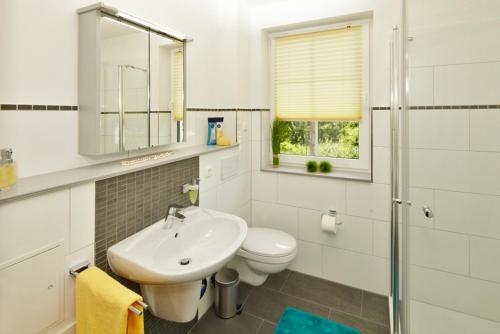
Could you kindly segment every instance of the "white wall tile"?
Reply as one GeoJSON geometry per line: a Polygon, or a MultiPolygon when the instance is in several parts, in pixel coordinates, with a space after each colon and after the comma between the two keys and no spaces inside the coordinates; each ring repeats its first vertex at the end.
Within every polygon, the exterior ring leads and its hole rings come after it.
{"type": "Polygon", "coordinates": [[[231,149],[202,155],[200,157],[199,164],[200,186],[200,192],[208,191],[208,190],[221,184],[221,161],[226,158],[235,156],[240,154],[240,147],[236,147],[231,149]]]}
{"type": "Polygon", "coordinates": [[[284,174],[279,174],[278,179],[278,199],[279,203],[306,208],[321,210],[335,209],[339,212],[345,212],[345,182],[343,181],[305,176],[300,176],[284,174]]]}
{"type": "Polygon", "coordinates": [[[500,196],[493,196],[442,191],[436,191],[435,227],[439,229],[480,236],[496,238],[500,239],[500,212],[498,208],[500,208],[500,196]]]}
{"type": "Polygon", "coordinates": [[[217,192],[217,205],[218,209],[224,212],[235,214],[239,211],[241,207],[247,203],[251,198],[251,173],[247,171],[247,173],[237,176],[225,182],[218,187],[217,192]]]}
{"type": "Polygon", "coordinates": [[[252,124],[252,137],[251,135],[252,140],[256,141],[260,141],[261,139],[261,112],[251,112],[252,124]]]}
{"type": "Polygon", "coordinates": [[[389,185],[369,183],[353,182],[349,182],[347,185],[347,192],[346,197],[347,205],[347,209],[346,213],[351,215],[364,217],[387,221],[390,219],[390,189],[389,185]]]}
{"type": "Polygon", "coordinates": [[[94,243],[95,217],[95,182],[74,186],[70,188],[70,252],[76,251],[94,243]]]}
{"type": "Polygon", "coordinates": [[[410,232],[410,251],[411,263],[417,265],[464,275],[468,275],[469,265],[468,257],[469,253],[468,236],[455,233],[441,231],[425,228],[415,227],[411,227],[410,232]]]}
{"type": "Polygon", "coordinates": [[[217,186],[221,183],[221,165],[220,161],[222,157],[217,151],[216,153],[202,155],[199,159],[199,166],[200,188],[200,192],[204,192],[209,190],[217,186]]]}
{"type": "Polygon", "coordinates": [[[261,142],[259,141],[252,141],[252,169],[255,170],[260,170],[261,166],[260,162],[261,160],[261,142]]]}
{"type": "Polygon", "coordinates": [[[498,284],[475,279],[467,277],[416,266],[411,266],[411,277],[410,292],[413,300],[431,304],[491,320],[496,321],[500,321],[500,289],[498,284]]]}
{"type": "Polygon", "coordinates": [[[422,67],[410,68],[409,72],[410,82],[410,88],[409,101],[411,106],[432,106],[434,103],[434,89],[433,91],[434,78],[433,67],[429,66],[430,67],[422,67]]]}
{"type": "Polygon", "coordinates": [[[239,143],[240,143],[253,140],[252,139],[252,113],[250,112],[246,112],[238,111],[237,114],[237,138],[239,143]]]}
{"type": "Polygon", "coordinates": [[[289,268],[292,270],[304,273],[310,275],[318,277],[322,277],[322,247],[321,245],[303,241],[298,241],[298,246],[297,256],[291,264],[289,268]]]}
{"type": "Polygon", "coordinates": [[[317,243],[343,249],[355,251],[367,254],[372,254],[372,222],[367,219],[343,215],[338,214],[337,221],[344,223],[338,226],[337,234],[323,232],[321,228],[321,218],[322,212],[320,211],[305,209],[299,209],[299,239],[306,241],[317,243]]]}
{"type": "Polygon", "coordinates": [[[410,182],[413,187],[432,188],[455,191],[490,194],[500,194],[500,178],[491,176],[497,175],[500,164],[500,153],[433,150],[414,149],[410,151],[410,182]]]}
{"type": "Polygon", "coordinates": [[[373,147],[373,182],[378,183],[386,184],[390,184],[390,149],[386,147],[373,147]]]}
{"type": "Polygon", "coordinates": [[[252,171],[252,199],[262,201],[273,202],[277,202],[278,192],[278,173],[256,171],[252,171]]]}
{"type": "MultiPolygon", "coordinates": [[[[69,236],[70,204],[69,189],[55,191],[24,199],[5,203],[0,205],[0,250],[0,265],[4,264],[14,259],[28,255],[39,249],[62,240],[68,240],[69,236]]],[[[63,252],[67,252],[67,243],[63,242],[63,252]]]]}
{"type": "Polygon", "coordinates": [[[203,208],[213,209],[216,210],[218,209],[217,204],[217,187],[201,192],[200,190],[199,195],[199,206],[203,208]]]}
{"type": "Polygon", "coordinates": [[[482,334],[495,334],[500,333],[500,323],[487,320],[442,308],[434,306],[429,304],[412,301],[410,305],[411,331],[412,334],[442,334],[446,333],[461,334],[481,333],[482,334]]]}
{"type": "Polygon", "coordinates": [[[410,148],[417,148],[441,149],[456,150],[469,150],[469,110],[434,110],[430,111],[412,110],[410,113],[410,148]]]}
{"type": "Polygon", "coordinates": [[[494,62],[490,63],[480,63],[439,66],[435,67],[435,105],[463,105],[474,104],[478,105],[485,104],[499,104],[498,94],[498,90],[500,86],[500,62],[494,62]]]}
{"type": "Polygon", "coordinates": [[[467,0],[442,0],[438,3],[426,0],[409,4],[410,35],[415,39],[409,44],[410,60],[412,66],[420,66],[454,64],[475,63],[481,62],[496,61],[500,60],[500,46],[491,42],[497,35],[500,24],[496,18],[499,14],[497,5],[493,2],[487,1],[481,5],[471,6],[467,0]],[[452,6],[457,10],[452,11],[446,10],[452,6]]]}
{"type": "Polygon", "coordinates": [[[470,272],[471,276],[482,279],[500,282],[500,240],[489,239],[476,237],[470,237],[470,272]]]}
{"type": "Polygon", "coordinates": [[[252,223],[252,203],[250,200],[249,202],[243,205],[235,214],[245,220],[248,226],[250,226],[252,223]]]}
{"type": "Polygon", "coordinates": [[[389,279],[390,267],[389,260],[378,257],[371,256],[334,248],[323,246],[323,274],[324,278],[343,284],[385,295],[389,293],[389,279]]]}
{"type": "Polygon", "coordinates": [[[470,111],[470,149],[478,151],[491,151],[500,152],[500,114],[499,110],[482,110],[478,111],[470,111]]]}
{"type": "Polygon", "coordinates": [[[239,174],[244,173],[250,171],[252,168],[252,142],[250,141],[241,142],[238,148],[240,155],[240,159],[239,166],[240,164],[240,169],[239,174]]]}
{"type": "Polygon", "coordinates": [[[373,110],[373,145],[376,146],[390,147],[390,112],[387,110],[373,110]]]}
{"type": "Polygon", "coordinates": [[[390,258],[390,250],[391,238],[390,223],[381,221],[373,221],[373,255],[385,258],[390,258]]]}
{"type": "Polygon", "coordinates": [[[410,207],[410,224],[415,226],[419,226],[423,227],[432,228],[434,227],[434,217],[429,218],[424,215],[423,208],[424,206],[428,206],[433,212],[435,215],[436,209],[434,198],[434,190],[430,189],[418,188],[411,187],[410,190],[410,197],[412,204],[410,207]]]}
{"type": "Polygon", "coordinates": [[[252,226],[259,227],[264,227],[271,228],[283,231],[297,237],[298,233],[298,209],[295,207],[277,204],[257,201],[252,201],[252,226]]]}

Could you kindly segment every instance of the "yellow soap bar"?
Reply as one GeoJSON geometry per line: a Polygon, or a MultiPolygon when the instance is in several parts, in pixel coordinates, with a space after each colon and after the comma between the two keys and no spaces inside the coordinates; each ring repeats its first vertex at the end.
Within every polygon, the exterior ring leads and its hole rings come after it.
{"type": "Polygon", "coordinates": [[[221,136],[223,137],[218,138],[217,141],[217,145],[222,146],[227,146],[231,145],[231,140],[227,137],[221,136]]]}

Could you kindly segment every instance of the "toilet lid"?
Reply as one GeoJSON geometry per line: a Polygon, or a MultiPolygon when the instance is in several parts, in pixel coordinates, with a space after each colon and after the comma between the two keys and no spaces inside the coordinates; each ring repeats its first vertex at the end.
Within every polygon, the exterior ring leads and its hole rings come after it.
{"type": "Polygon", "coordinates": [[[273,229],[263,228],[249,228],[244,242],[241,248],[246,251],[252,253],[263,256],[274,257],[286,256],[292,253],[296,247],[296,242],[295,238],[287,233],[273,229]]]}

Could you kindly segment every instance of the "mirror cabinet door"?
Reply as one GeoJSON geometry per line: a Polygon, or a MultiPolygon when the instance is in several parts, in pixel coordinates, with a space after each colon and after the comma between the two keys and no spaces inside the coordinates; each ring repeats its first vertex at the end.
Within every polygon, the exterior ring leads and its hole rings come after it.
{"type": "Polygon", "coordinates": [[[101,19],[101,77],[100,94],[101,104],[100,127],[100,153],[112,153],[149,147],[148,124],[149,114],[149,31],[106,17],[101,19]]]}
{"type": "Polygon", "coordinates": [[[152,32],[150,34],[150,77],[151,81],[150,94],[151,99],[150,120],[150,146],[166,145],[174,143],[182,142],[184,138],[184,90],[184,60],[183,43],[152,32]]]}

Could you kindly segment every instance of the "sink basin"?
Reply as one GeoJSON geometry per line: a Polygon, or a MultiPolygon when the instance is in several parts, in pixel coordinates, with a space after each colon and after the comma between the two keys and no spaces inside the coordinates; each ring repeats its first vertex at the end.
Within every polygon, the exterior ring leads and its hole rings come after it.
{"type": "Polygon", "coordinates": [[[201,287],[201,280],[213,274],[225,266],[234,256],[241,246],[247,234],[247,225],[244,220],[236,216],[212,210],[195,207],[189,207],[181,211],[187,217],[182,221],[170,216],[168,220],[173,220],[170,228],[168,228],[169,223],[161,220],[109,248],[107,252],[109,265],[115,273],[134,282],[140,283],[143,296],[151,306],[153,314],[172,321],[190,321],[191,313],[195,315],[201,287]],[[189,308],[189,312],[184,311],[189,308]]]}
{"type": "Polygon", "coordinates": [[[119,275],[138,283],[153,284],[171,284],[202,279],[221,269],[235,254],[241,246],[246,236],[247,226],[244,220],[239,217],[211,210],[194,207],[190,207],[181,212],[187,217],[183,222],[175,221],[169,230],[163,219],[128,238],[114,245],[108,249],[108,261],[113,271],[119,275]]]}

